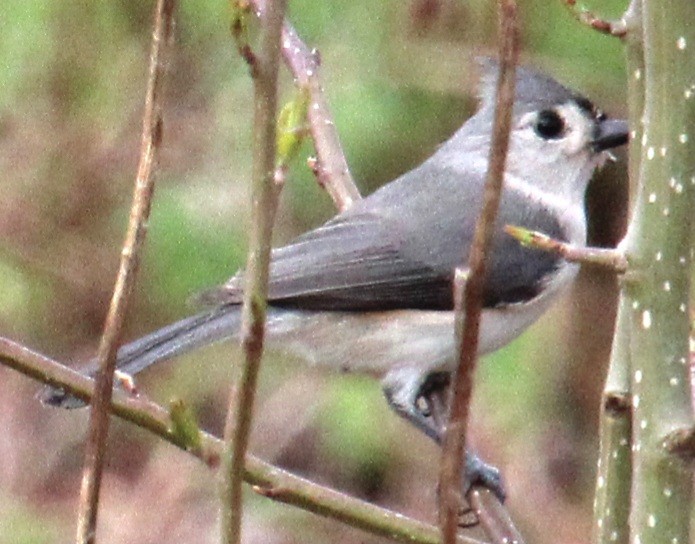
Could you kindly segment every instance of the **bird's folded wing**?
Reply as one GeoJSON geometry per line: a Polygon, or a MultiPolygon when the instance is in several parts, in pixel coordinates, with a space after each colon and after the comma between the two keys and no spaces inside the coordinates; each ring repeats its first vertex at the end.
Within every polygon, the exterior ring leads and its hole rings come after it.
{"type": "MultiPolygon", "coordinates": [[[[467,261],[476,214],[469,209],[446,209],[452,205],[443,198],[439,209],[428,213],[402,206],[389,207],[387,215],[380,206],[358,206],[299,238],[289,245],[273,251],[270,271],[269,300],[272,305],[312,310],[359,311],[404,309],[452,310],[453,306],[453,277],[455,268],[467,261]]],[[[507,190],[501,206],[485,288],[485,307],[495,307],[528,301],[539,294],[545,281],[556,271],[561,261],[557,256],[524,247],[502,231],[504,224],[516,224],[563,239],[558,223],[541,208],[521,207],[514,199],[520,197],[507,190]]],[[[231,279],[215,296],[216,302],[240,302],[243,290],[243,273],[231,279]]],[[[472,209],[476,209],[476,202],[470,202],[472,209]]]]}
{"type": "MultiPolygon", "coordinates": [[[[421,261],[409,258],[403,250],[406,233],[396,224],[381,216],[367,212],[343,214],[319,228],[296,239],[289,245],[272,250],[268,299],[274,306],[295,307],[309,310],[360,311],[406,308],[445,309],[451,296],[449,271],[440,274],[421,261]]],[[[241,302],[244,278],[241,272],[219,289],[205,294],[204,301],[216,303],[241,302]]]]}

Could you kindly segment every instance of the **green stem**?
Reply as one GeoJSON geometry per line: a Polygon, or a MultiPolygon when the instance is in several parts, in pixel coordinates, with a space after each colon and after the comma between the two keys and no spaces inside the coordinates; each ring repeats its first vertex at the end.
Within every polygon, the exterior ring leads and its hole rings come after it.
{"type": "MultiPolygon", "coordinates": [[[[416,544],[434,544],[439,542],[439,530],[433,526],[314,483],[278,468],[248,454],[245,461],[244,480],[254,486],[255,490],[274,500],[286,503],[331,519],[335,519],[373,534],[398,542],[416,544]]],[[[179,416],[142,397],[133,398],[116,389],[109,409],[113,415],[140,427],[201,460],[211,468],[218,467],[223,447],[223,441],[200,430],[192,441],[190,432],[181,433],[176,420],[179,416]]],[[[0,337],[0,364],[11,368],[36,381],[62,389],[88,403],[95,389],[93,380],[43,355],[4,338],[0,337]]],[[[457,542],[461,544],[482,544],[476,540],[459,536],[457,542]]]]}
{"type": "Polygon", "coordinates": [[[253,408],[263,348],[272,232],[280,186],[275,185],[277,88],[280,53],[280,37],[287,0],[276,0],[270,3],[261,21],[260,49],[252,66],[254,93],[253,175],[252,184],[252,226],[246,272],[241,336],[244,358],[238,390],[231,392],[225,432],[225,446],[223,454],[222,517],[222,541],[228,544],[241,543],[242,487],[245,460],[252,419],[253,408]]]}
{"type": "Polygon", "coordinates": [[[695,203],[695,97],[688,89],[695,90],[695,4],[690,0],[657,1],[643,0],[644,72],[644,132],[638,143],[642,147],[639,165],[640,180],[635,213],[624,245],[631,269],[625,291],[631,306],[631,374],[633,450],[632,495],[630,521],[631,541],[645,544],[653,542],[690,543],[692,473],[690,468],[664,447],[664,439],[676,431],[689,429],[693,425],[688,358],[688,314],[693,242],[692,215],[695,203]]]}
{"type": "Polygon", "coordinates": [[[630,509],[631,471],[632,470],[630,445],[631,435],[631,420],[629,386],[630,354],[629,346],[630,322],[630,312],[629,303],[625,297],[621,295],[619,303],[613,344],[607,379],[602,398],[602,407],[600,425],[600,451],[594,507],[594,542],[600,544],[618,543],[625,544],[629,541],[629,526],[628,521],[630,509]]]}
{"type": "MultiPolygon", "coordinates": [[[[632,424],[630,383],[631,363],[630,337],[632,330],[630,301],[624,290],[625,284],[622,280],[609,368],[603,394],[600,427],[600,452],[594,506],[594,542],[598,544],[628,544],[630,537],[629,519],[632,478],[632,458],[630,446],[632,438],[632,424]]],[[[630,125],[632,129],[629,162],[629,178],[634,183],[638,178],[641,149],[639,143],[643,135],[642,116],[644,105],[644,59],[641,8],[641,0],[633,0],[623,17],[627,30],[624,41],[626,48],[630,125]]]]}

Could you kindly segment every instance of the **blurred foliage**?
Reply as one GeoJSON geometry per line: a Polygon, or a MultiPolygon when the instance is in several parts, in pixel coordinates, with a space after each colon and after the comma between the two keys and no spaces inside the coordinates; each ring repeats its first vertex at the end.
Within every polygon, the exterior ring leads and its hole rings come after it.
{"type": "Polygon", "coordinates": [[[317,418],[324,438],[325,457],[329,459],[339,459],[344,473],[352,475],[359,483],[357,487],[367,494],[374,492],[381,485],[387,465],[392,461],[391,450],[393,437],[386,431],[379,418],[373,416],[383,410],[383,398],[367,380],[358,378],[346,380],[342,383],[331,384],[323,394],[325,401],[320,414],[317,418]]]}
{"type": "Polygon", "coordinates": [[[165,193],[158,198],[152,211],[151,224],[156,225],[150,232],[147,257],[148,273],[147,292],[156,300],[165,301],[166,307],[178,311],[185,310],[190,296],[203,286],[210,286],[223,281],[238,269],[244,267],[246,243],[243,230],[237,225],[224,225],[223,229],[211,228],[209,218],[202,217],[185,206],[185,196],[165,193]],[[172,292],[181,296],[172,297],[172,292]]]}
{"type": "MultiPolygon", "coordinates": [[[[8,510],[3,503],[0,507],[0,534],[4,541],[16,544],[47,544],[56,542],[60,533],[58,525],[53,523],[49,516],[39,512],[32,508],[24,508],[15,503],[8,510]],[[41,523],[36,523],[37,517],[40,517],[41,523]]],[[[3,498],[2,502],[5,503],[7,498],[3,498]]]]}
{"type": "MultiPolygon", "coordinates": [[[[4,333],[50,353],[73,359],[85,358],[97,340],[112,288],[134,180],[149,46],[152,2],[67,0],[53,3],[28,0],[6,3],[0,23],[0,164],[2,175],[0,276],[0,320],[4,333]]],[[[138,290],[128,329],[134,336],[186,313],[189,296],[232,275],[245,261],[252,98],[248,69],[238,57],[230,33],[227,1],[180,0],[164,113],[164,148],[138,290]]],[[[475,106],[472,60],[476,55],[495,53],[496,3],[482,0],[396,0],[343,2],[291,0],[291,18],[303,38],[321,52],[325,88],[353,174],[366,193],[422,161],[463,122],[475,106]]],[[[600,355],[582,358],[567,350],[574,320],[595,319],[598,327],[610,328],[610,298],[590,315],[580,315],[571,299],[549,319],[482,365],[476,403],[477,441],[484,452],[503,451],[495,459],[515,467],[514,451],[533,452],[541,459],[543,444],[532,442],[556,423],[587,448],[586,425],[590,426],[602,375],[600,355]],[[586,380],[587,398],[561,410],[568,375],[574,384],[586,380]],[[577,370],[576,361],[594,361],[577,370]]],[[[420,467],[431,478],[438,458],[412,460],[415,439],[397,440],[398,424],[384,433],[382,418],[390,418],[375,384],[362,379],[330,380],[317,421],[322,445],[316,452],[318,464],[340,456],[345,478],[394,478],[388,463],[420,467]]],[[[623,59],[619,42],[578,25],[559,0],[527,0],[522,3],[524,62],[537,65],[591,96],[609,112],[619,114],[624,106],[623,59]]],[[[305,141],[289,173],[276,232],[280,244],[332,215],[334,208],[303,163],[312,146],[305,141]]],[[[218,391],[214,411],[222,411],[226,389],[217,372],[198,374],[193,388],[218,391]]],[[[421,507],[421,489],[434,483],[405,479],[415,490],[396,493],[411,510],[421,507]]],[[[181,380],[163,387],[166,392],[188,388],[198,357],[188,357],[189,371],[171,376],[181,380]]],[[[627,1],[591,1],[588,6],[607,16],[618,16],[627,1]]],[[[0,513],[0,541],[9,538],[3,527],[17,516],[0,513]]],[[[283,101],[290,97],[291,78],[284,74],[283,101]]],[[[584,534],[581,520],[563,536],[584,534]]],[[[267,364],[263,373],[273,383],[274,364],[267,364]]],[[[45,417],[31,402],[31,417],[45,417]]],[[[585,478],[584,500],[592,482],[585,478]]]]}

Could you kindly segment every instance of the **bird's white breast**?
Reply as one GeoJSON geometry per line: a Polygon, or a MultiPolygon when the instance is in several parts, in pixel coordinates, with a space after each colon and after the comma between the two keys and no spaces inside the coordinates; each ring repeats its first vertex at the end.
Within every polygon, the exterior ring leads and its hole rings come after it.
{"type": "MultiPolygon", "coordinates": [[[[379,375],[398,367],[417,367],[427,371],[438,370],[453,370],[455,359],[454,312],[445,311],[402,310],[378,312],[309,312],[285,310],[268,320],[268,338],[273,348],[299,357],[312,364],[348,371],[364,372],[379,375]]],[[[481,355],[495,351],[515,339],[545,312],[557,296],[575,277],[578,269],[577,265],[565,263],[550,279],[543,292],[531,301],[483,311],[480,332],[479,351],[481,355]]]]}

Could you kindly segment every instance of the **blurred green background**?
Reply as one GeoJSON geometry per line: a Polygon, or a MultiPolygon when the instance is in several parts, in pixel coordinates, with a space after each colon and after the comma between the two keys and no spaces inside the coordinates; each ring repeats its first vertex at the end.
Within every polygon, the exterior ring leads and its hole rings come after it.
{"type": "MultiPolygon", "coordinates": [[[[66,361],[81,362],[94,353],[110,296],[126,224],[137,159],[146,78],[153,2],[111,1],[8,2],[0,19],[0,158],[3,192],[0,206],[0,333],[66,361]]],[[[164,108],[164,142],[147,244],[127,326],[128,337],[135,337],[190,312],[189,296],[230,276],[245,263],[252,100],[250,78],[230,39],[228,3],[220,0],[180,0],[164,108]]],[[[395,0],[342,2],[290,0],[290,18],[307,43],[321,52],[325,88],[352,172],[365,194],[417,164],[459,127],[475,107],[474,57],[495,52],[496,4],[480,0],[395,0]]],[[[612,329],[614,286],[611,277],[586,269],[573,292],[536,327],[481,365],[470,439],[481,454],[504,470],[510,505],[530,542],[589,542],[599,392],[612,329]]],[[[338,376],[269,355],[263,369],[253,448],[260,456],[306,476],[431,522],[435,520],[438,449],[388,411],[377,382],[361,376],[338,376]]],[[[73,535],[86,413],[45,410],[34,398],[37,385],[5,369],[0,369],[0,454],[0,540],[8,542],[69,542],[73,535]]],[[[202,464],[118,421],[112,427],[99,536],[100,542],[217,542],[216,479],[202,464]]],[[[624,67],[621,43],[578,25],[559,1],[521,1],[523,59],[587,94],[612,115],[625,115],[624,67]]],[[[163,403],[176,396],[195,407],[205,429],[221,432],[230,370],[228,346],[205,350],[142,376],[141,389],[163,403]]],[[[382,540],[250,494],[244,542],[377,542],[382,540]]],[[[312,148],[307,143],[288,176],[276,229],[279,244],[330,217],[334,209],[304,163],[312,148]]],[[[606,246],[618,240],[625,216],[626,185],[623,160],[606,168],[592,187],[588,201],[592,241],[606,246]]],[[[626,1],[587,2],[607,17],[618,17],[626,1]]],[[[283,73],[283,99],[290,97],[291,77],[283,73]]]]}

